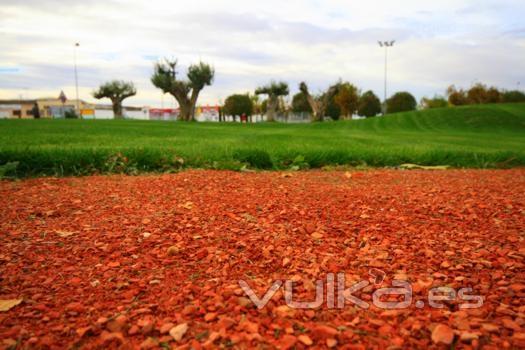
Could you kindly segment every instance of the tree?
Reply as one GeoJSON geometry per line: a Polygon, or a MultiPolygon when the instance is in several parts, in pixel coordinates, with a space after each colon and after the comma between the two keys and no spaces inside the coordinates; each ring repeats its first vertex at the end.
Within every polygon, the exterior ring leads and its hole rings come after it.
{"type": "Polygon", "coordinates": [[[192,65],[188,69],[187,76],[188,80],[180,80],[177,76],[177,60],[172,60],[165,59],[164,62],[155,63],[154,72],[151,78],[153,85],[159,88],[165,93],[169,93],[177,100],[180,109],[179,120],[186,121],[194,120],[196,103],[200,92],[204,87],[212,84],[215,72],[213,67],[207,64],[202,62],[192,65]]]}
{"type": "Polygon", "coordinates": [[[310,113],[313,111],[312,110],[306,96],[303,92],[299,92],[293,96],[292,103],[292,111],[295,113],[310,113]]]}
{"type": "Polygon", "coordinates": [[[480,83],[477,83],[472,86],[467,92],[467,96],[469,104],[479,104],[486,103],[487,99],[487,88],[484,84],[480,83]]]}
{"type": "Polygon", "coordinates": [[[417,106],[417,102],[413,95],[408,92],[397,92],[387,100],[387,113],[395,113],[399,112],[415,110],[417,106]]]}
{"type": "Polygon", "coordinates": [[[128,82],[119,80],[112,80],[114,81],[107,82],[101,85],[97,90],[93,92],[93,96],[98,99],[105,98],[111,99],[114,116],[115,119],[123,118],[122,107],[122,101],[127,98],[136,95],[137,92],[132,82],[128,82]]]}
{"type": "Polygon", "coordinates": [[[465,105],[469,103],[466,92],[462,89],[456,89],[455,85],[451,85],[447,88],[446,93],[449,104],[454,106],[458,106],[465,105]]]}
{"type": "Polygon", "coordinates": [[[513,90],[509,91],[504,91],[502,94],[502,101],[506,103],[510,103],[525,102],[525,95],[522,91],[516,90],[513,90]]]}
{"type": "Polygon", "coordinates": [[[502,93],[495,87],[491,87],[487,90],[486,95],[486,99],[485,103],[498,103],[502,102],[502,93]]]}
{"type": "Polygon", "coordinates": [[[258,95],[266,95],[268,96],[266,109],[267,121],[272,123],[275,119],[275,115],[279,104],[279,96],[285,96],[289,94],[289,88],[287,83],[283,82],[277,82],[273,81],[268,84],[260,87],[256,89],[255,94],[258,95]]]}
{"type": "Polygon", "coordinates": [[[429,98],[423,97],[421,100],[421,105],[423,109],[443,108],[448,106],[448,101],[444,97],[435,95],[433,98],[429,98]]]}
{"type": "Polygon", "coordinates": [[[374,91],[369,90],[362,94],[359,99],[358,108],[358,115],[363,116],[368,118],[370,117],[374,117],[380,113],[381,113],[381,104],[380,99],[372,92],[374,91]]]}
{"type": "Polygon", "coordinates": [[[328,101],[325,112],[325,117],[329,117],[333,120],[339,120],[342,114],[342,111],[340,107],[336,102],[335,100],[335,96],[328,101]]]}
{"type": "Polygon", "coordinates": [[[299,86],[300,91],[305,95],[310,106],[312,110],[312,121],[323,121],[326,113],[326,110],[330,102],[337,93],[338,91],[338,84],[332,85],[325,93],[315,96],[311,95],[305,82],[301,82],[299,86]]]}
{"type": "Polygon", "coordinates": [[[224,114],[233,116],[235,122],[235,117],[244,114],[248,116],[252,116],[254,106],[252,100],[248,94],[235,94],[226,98],[224,106],[224,114]]]}
{"type": "Polygon", "coordinates": [[[339,84],[339,88],[338,92],[334,97],[335,103],[339,106],[341,115],[342,115],[347,119],[351,119],[353,114],[357,111],[358,107],[359,97],[359,91],[357,87],[347,82],[339,84]]]}

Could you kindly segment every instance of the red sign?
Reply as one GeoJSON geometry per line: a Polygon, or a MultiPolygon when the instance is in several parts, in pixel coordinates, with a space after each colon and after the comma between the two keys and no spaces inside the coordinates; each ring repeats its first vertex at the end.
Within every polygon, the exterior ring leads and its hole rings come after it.
{"type": "Polygon", "coordinates": [[[65,93],[62,91],[61,90],[59,97],[59,98],[63,105],[65,103],[67,99],[65,93]]]}

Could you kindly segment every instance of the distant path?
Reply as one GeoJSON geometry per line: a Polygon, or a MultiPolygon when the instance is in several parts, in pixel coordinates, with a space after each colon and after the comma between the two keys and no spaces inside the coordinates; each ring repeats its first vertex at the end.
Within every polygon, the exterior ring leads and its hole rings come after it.
{"type": "Polygon", "coordinates": [[[435,342],[456,342],[459,347],[488,344],[495,348],[523,348],[525,344],[525,169],[493,170],[327,172],[323,171],[245,173],[196,170],[161,176],[99,176],[79,178],[44,178],[0,183],[0,300],[24,299],[21,303],[0,314],[0,344],[57,348],[107,348],[166,345],[191,344],[193,348],[226,346],[270,348],[348,346],[347,349],[386,348],[391,345],[407,348],[440,348],[435,342]],[[316,310],[296,310],[283,306],[282,289],[262,310],[256,310],[237,283],[244,279],[260,298],[275,279],[298,280],[294,300],[313,300],[314,282],[330,273],[344,272],[347,283],[370,280],[370,270],[380,284],[370,284],[353,294],[371,305],[374,289],[392,286],[393,279],[410,281],[413,291],[411,304],[405,310],[384,310],[374,306],[365,311],[348,302],[343,309],[328,310],[326,304],[316,310]],[[469,286],[486,300],[481,308],[460,310],[461,300],[441,302],[444,308],[429,308],[427,297],[430,287],[447,286],[456,290],[469,286]],[[169,333],[182,337],[178,344],[169,333]]]}

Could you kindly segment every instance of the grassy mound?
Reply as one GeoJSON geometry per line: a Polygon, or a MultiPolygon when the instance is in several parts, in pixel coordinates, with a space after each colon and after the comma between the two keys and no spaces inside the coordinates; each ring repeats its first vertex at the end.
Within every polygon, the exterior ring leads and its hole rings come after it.
{"type": "Polygon", "coordinates": [[[196,167],[226,169],[239,169],[246,166],[255,168],[276,169],[319,167],[330,165],[396,166],[403,163],[415,163],[425,165],[446,165],[477,168],[525,166],[525,104],[498,104],[460,107],[402,113],[363,120],[294,125],[277,123],[245,125],[230,123],[193,123],[133,121],[31,120],[0,120],[0,170],[3,165],[4,173],[14,176],[55,175],[82,175],[96,173],[129,173],[176,170],[185,167],[196,167]]]}

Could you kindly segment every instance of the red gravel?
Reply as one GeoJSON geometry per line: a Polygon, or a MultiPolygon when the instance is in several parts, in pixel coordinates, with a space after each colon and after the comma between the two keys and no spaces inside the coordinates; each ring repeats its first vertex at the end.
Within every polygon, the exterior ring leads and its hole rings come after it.
{"type": "Polygon", "coordinates": [[[46,178],[0,183],[0,300],[23,299],[21,303],[0,314],[0,347],[27,348],[185,348],[275,348],[337,347],[343,349],[444,347],[497,349],[525,347],[525,170],[394,171],[384,170],[353,172],[242,173],[194,170],[173,175],[128,177],[46,178]],[[313,311],[286,308],[282,288],[262,310],[254,307],[237,283],[244,279],[261,297],[275,279],[293,279],[297,282],[294,300],[313,300],[314,280],[325,278],[327,273],[344,272],[347,283],[371,280],[371,268],[376,276],[387,275],[353,294],[370,304],[374,290],[392,285],[392,279],[409,280],[413,287],[413,299],[408,309],[386,310],[373,306],[365,311],[348,302],[342,309],[328,309],[326,303],[313,311]],[[484,305],[474,309],[459,309],[464,300],[444,301],[441,309],[429,307],[427,299],[428,289],[439,286],[474,288],[471,294],[484,296],[484,305]],[[415,307],[416,300],[424,302],[424,308],[415,307]]]}

